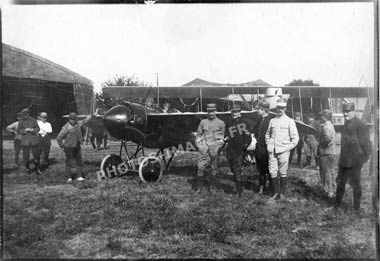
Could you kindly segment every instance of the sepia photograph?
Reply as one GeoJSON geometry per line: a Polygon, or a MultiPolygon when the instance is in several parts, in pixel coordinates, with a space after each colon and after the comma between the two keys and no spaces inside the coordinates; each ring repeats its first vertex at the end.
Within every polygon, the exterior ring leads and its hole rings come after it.
{"type": "Polygon", "coordinates": [[[131,1],[76,0],[5,0],[1,6],[2,58],[1,94],[1,148],[2,192],[1,259],[374,259],[379,259],[379,68],[378,1],[193,1],[141,0],[131,1]]]}

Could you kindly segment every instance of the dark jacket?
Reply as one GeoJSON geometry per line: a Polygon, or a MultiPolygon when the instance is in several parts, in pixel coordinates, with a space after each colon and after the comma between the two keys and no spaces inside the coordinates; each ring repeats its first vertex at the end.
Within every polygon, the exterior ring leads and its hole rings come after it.
{"type": "Polygon", "coordinates": [[[235,120],[233,120],[226,126],[225,131],[225,137],[228,137],[228,142],[226,150],[226,155],[227,159],[231,159],[237,157],[246,150],[246,149],[251,142],[251,136],[249,135],[248,128],[248,124],[239,118],[235,120]]]}
{"type": "Polygon", "coordinates": [[[257,141],[256,145],[255,154],[258,157],[262,157],[268,155],[267,146],[265,140],[265,135],[268,128],[269,124],[271,118],[270,115],[265,116],[267,117],[261,117],[258,123],[255,127],[254,132],[255,137],[257,141]]]}
{"type": "Polygon", "coordinates": [[[370,146],[369,131],[366,125],[360,120],[354,117],[352,120],[346,121],[342,129],[341,136],[341,148],[339,160],[339,166],[344,167],[354,167],[361,166],[369,159],[370,153],[370,146]]]}
{"type": "Polygon", "coordinates": [[[28,116],[28,118],[20,120],[18,126],[17,131],[21,136],[21,146],[29,146],[29,145],[33,146],[38,144],[39,140],[38,135],[37,135],[39,131],[40,130],[37,122],[36,119],[32,118],[33,117],[28,116]],[[33,131],[28,132],[24,131],[28,128],[33,128],[33,131]]]}

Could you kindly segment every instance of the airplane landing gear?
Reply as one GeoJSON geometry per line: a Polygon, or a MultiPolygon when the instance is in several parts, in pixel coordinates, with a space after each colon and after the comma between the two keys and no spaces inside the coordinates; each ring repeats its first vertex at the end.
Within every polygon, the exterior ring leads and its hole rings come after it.
{"type": "Polygon", "coordinates": [[[100,166],[100,170],[103,174],[103,176],[110,177],[110,178],[113,177],[120,176],[121,173],[120,172],[119,167],[122,162],[122,160],[120,156],[113,154],[109,155],[108,155],[105,157],[103,159],[100,166]]]}
{"type": "Polygon", "coordinates": [[[130,159],[124,162],[119,155],[112,154],[105,156],[101,163],[100,170],[102,174],[100,179],[108,178],[112,178],[121,176],[129,172],[138,172],[139,177],[144,183],[157,182],[161,180],[163,172],[164,166],[163,162],[159,157],[155,156],[143,156],[138,159],[136,163],[130,159]]]}
{"type": "Polygon", "coordinates": [[[140,162],[138,171],[141,179],[144,183],[151,182],[158,182],[161,180],[164,166],[161,159],[159,157],[153,156],[148,156],[150,157],[146,157],[140,162]]]}

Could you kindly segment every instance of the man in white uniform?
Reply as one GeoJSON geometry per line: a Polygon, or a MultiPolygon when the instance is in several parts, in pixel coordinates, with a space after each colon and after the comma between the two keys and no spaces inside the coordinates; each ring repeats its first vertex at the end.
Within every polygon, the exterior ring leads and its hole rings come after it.
{"type": "Polygon", "coordinates": [[[296,146],[299,140],[299,137],[295,122],[285,114],[286,108],[286,100],[282,99],[277,101],[277,117],[271,119],[266,133],[265,138],[269,155],[269,172],[272,180],[274,195],[272,199],[284,198],[287,182],[287,173],[289,160],[290,150],[296,146]]]}
{"type": "Polygon", "coordinates": [[[40,157],[41,163],[41,167],[43,168],[48,166],[48,161],[51,144],[51,138],[50,136],[52,132],[52,128],[51,124],[47,121],[47,113],[42,111],[38,117],[37,122],[40,129],[38,133],[39,140],[38,147],[39,147],[38,154],[39,159],[40,157]]]}

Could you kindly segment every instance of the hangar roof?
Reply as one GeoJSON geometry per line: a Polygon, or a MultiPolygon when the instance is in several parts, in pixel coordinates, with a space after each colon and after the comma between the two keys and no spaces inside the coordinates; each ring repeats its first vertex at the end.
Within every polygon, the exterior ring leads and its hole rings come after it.
{"type": "Polygon", "coordinates": [[[71,83],[77,83],[92,86],[94,82],[66,68],[44,58],[26,51],[3,43],[2,46],[2,61],[3,59],[2,70],[3,76],[8,76],[22,78],[30,78],[51,81],[71,83]]]}

